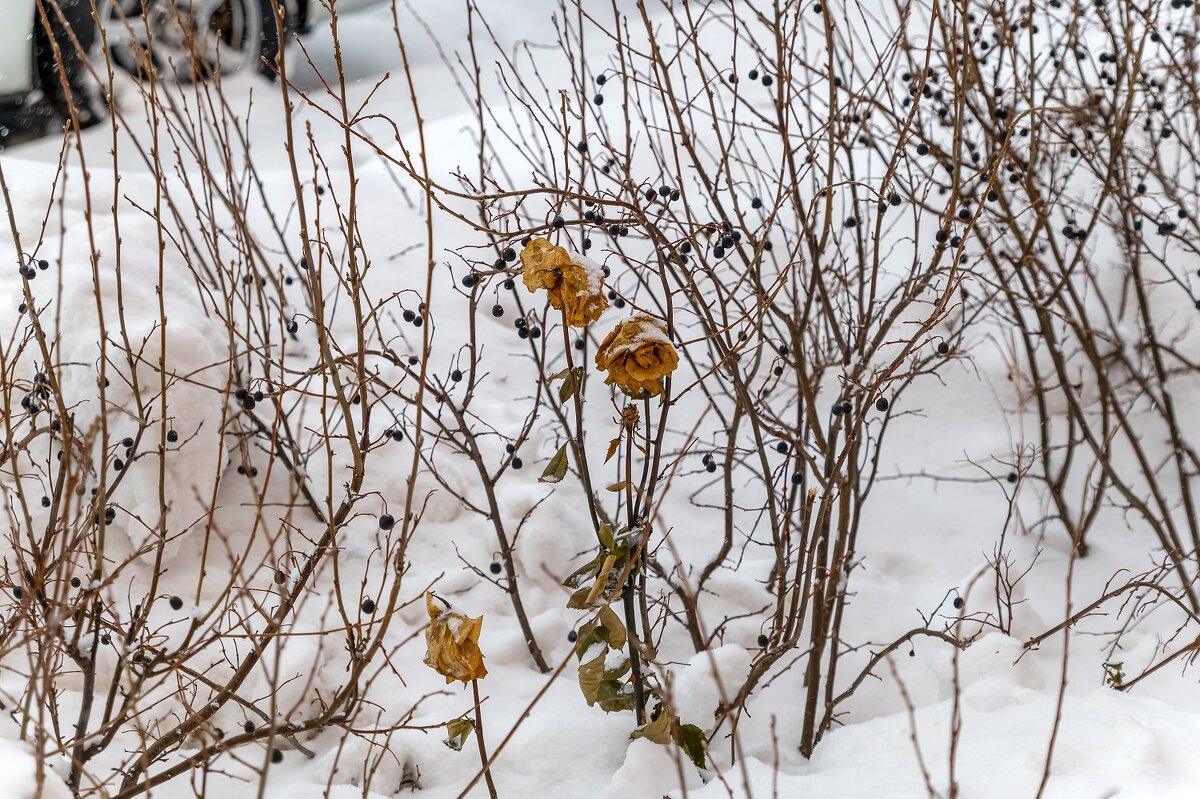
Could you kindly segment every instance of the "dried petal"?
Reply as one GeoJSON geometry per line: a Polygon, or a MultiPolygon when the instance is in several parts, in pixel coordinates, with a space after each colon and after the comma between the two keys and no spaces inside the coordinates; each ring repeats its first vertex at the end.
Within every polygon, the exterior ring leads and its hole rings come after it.
{"type": "Polygon", "coordinates": [[[595,361],[599,370],[609,372],[605,383],[617,385],[628,394],[635,396],[645,392],[651,395],[659,395],[663,389],[663,379],[677,368],[679,360],[678,354],[668,337],[663,323],[649,315],[639,314],[619,324],[605,338],[596,352],[595,361]]]}
{"type": "Polygon", "coordinates": [[[565,248],[551,244],[546,238],[535,238],[521,252],[523,282],[530,291],[545,289],[552,308],[563,311],[568,326],[583,327],[599,318],[608,305],[604,290],[603,272],[597,264],[582,256],[572,256],[565,248]]]}
{"type": "Polygon", "coordinates": [[[432,592],[426,592],[426,606],[431,619],[425,633],[428,650],[424,662],[446,678],[447,684],[457,679],[465,683],[488,675],[478,641],[482,626],[483,617],[471,618],[438,605],[432,592]]]}

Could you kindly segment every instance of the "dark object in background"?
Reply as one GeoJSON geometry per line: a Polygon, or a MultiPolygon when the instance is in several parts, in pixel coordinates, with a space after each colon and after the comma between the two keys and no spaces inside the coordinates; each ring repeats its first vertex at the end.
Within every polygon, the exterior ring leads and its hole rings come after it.
{"type": "Polygon", "coordinates": [[[87,128],[104,119],[107,109],[89,74],[81,52],[91,52],[98,37],[90,0],[60,0],[56,3],[39,0],[32,21],[33,64],[32,85],[29,90],[0,99],[0,147],[35,139],[63,124],[87,128]],[[72,99],[75,106],[75,116],[71,114],[72,99]]]}
{"type": "Polygon", "coordinates": [[[97,39],[97,29],[92,16],[92,3],[88,0],[58,0],[54,2],[39,0],[35,20],[36,48],[35,52],[36,78],[46,100],[61,119],[84,130],[105,118],[106,109],[85,62],[84,54],[91,52],[97,39]]]}

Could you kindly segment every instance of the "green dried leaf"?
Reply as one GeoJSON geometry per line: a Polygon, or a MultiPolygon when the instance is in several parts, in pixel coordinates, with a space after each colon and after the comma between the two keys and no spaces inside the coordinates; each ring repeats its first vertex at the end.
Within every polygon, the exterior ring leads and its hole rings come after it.
{"type": "Polygon", "coordinates": [[[606,652],[602,652],[599,656],[585,663],[581,663],[578,669],[578,680],[581,691],[588,705],[593,706],[600,698],[600,693],[603,685],[604,663],[606,652]]]}
{"type": "Polygon", "coordinates": [[[620,567],[618,565],[618,558],[613,555],[607,555],[605,558],[591,591],[586,601],[587,606],[594,606],[597,602],[603,598],[608,588],[608,584],[610,577],[614,572],[614,567],[618,567],[616,573],[620,574],[620,567]]]}
{"type": "Polygon", "coordinates": [[[539,482],[554,483],[558,483],[565,477],[568,465],[567,446],[565,442],[553,457],[539,479],[539,482]]]}
{"type": "Polygon", "coordinates": [[[559,389],[559,395],[560,403],[564,403],[569,399],[575,395],[579,387],[579,381],[574,371],[569,371],[565,376],[562,384],[559,389]]]}
{"type": "Polygon", "coordinates": [[[587,609],[590,605],[588,600],[593,588],[590,584],[577,589],[568,600],[567,607],[573,609],[587,609]]]}
{"type": "Polygon", "coordinates": [[[610,606],[605,606],[598,615],[599,628],[605,630],[605,639],[609,646],[619,650],[625,647],[627,640],[627,631],[625,626],[610,606]]]}
{"type": "Polygon", "coordinates": [[[467,740],[474,731],[475,725],[471,719],[461,718],[450,722],[446,727],[448,736],[443,742],[446,746],[456,751],[460,751],[467,740]]]}
{"type": "Polygon", "coordinates": [[[660,745],[666,745],[675,739],[674,731],[676,719],[667,709],[663,708],[655,719],[634,730],[630,735],[630,739],[644,738],[660,745]]]}
{"type": "Polygon", "coordinates": [[[631,668],[629,660],[625,657],[617,668],[605,669],[603,676],[605,682],[615,682],[620,684],[624,682],[623,678],[630,672],[631,668]]]}
{"type": "Polygon", "coordinates": [[[700,728],[692,724],[684,724],[677,727],[678,743],[694,764],[701,769],[706,769],[706,737],[700,728]]]}
{"type": "Polygon", "coordinates": [[[604,552],[599,552],[591,561],[572,572],[563,582],[563,586],[574,589],[578,588],[590,581],[598,574],[606,556],[604,552]]]}
{"type": "MultiPolygon", "coordinates": [[[[602,523],[597,532],[597,536],[599,541],[606,551],[611,552],[614,546],[614,541],[611,524],[606,523],[602,523]]],[[[603,559],[602,554],[599,559],[602,564],[603,559]]]]}
{"type": "Polygon", "coordinates": [[[636,700],[631,686],[623,682],[613,681],[607,681],[602,683],[597,695],[597,704],[603,711],[608,712],[633,711],[636,700]]]}

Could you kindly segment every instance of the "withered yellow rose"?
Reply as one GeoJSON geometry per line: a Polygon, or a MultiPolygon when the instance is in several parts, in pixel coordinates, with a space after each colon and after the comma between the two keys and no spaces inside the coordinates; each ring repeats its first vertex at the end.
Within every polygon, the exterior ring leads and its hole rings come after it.
{"type": "Polygon", "coordinates": [[[658,396],[663,390],[663,379],[675,371],[679,361],[678,353],[668,338],[664,323],[648,315],[639,314],[617,325],[605,338],[598,349],[595,358],[596,365],[602,371],[608,371],[605,383],[617,385],[632,396],[644,392],[658,396]]]}
{"type": "Polygon", "coordinates": [[[520,255],[523,267],[522,279],[529,291],[546,289],[551,306],[564,312],[568,326],[583,327],[599,318],[608,305],[604,290],[604,276],[599,266],[579,256],[574,257],[564,248],[553,244],[544,238],[536,238],[524,247],[520,255]]]}
{"type": "Polygon", "coordinates": [[[487,672],[478,643],[483,617],[473,619],[440,606],[431,591],[427,592],[425,599],[430,621],[425,633],[428,650],[424,662],[446,678],[447,684],[457,679],[465,683],[487,676],[487,672]]]}

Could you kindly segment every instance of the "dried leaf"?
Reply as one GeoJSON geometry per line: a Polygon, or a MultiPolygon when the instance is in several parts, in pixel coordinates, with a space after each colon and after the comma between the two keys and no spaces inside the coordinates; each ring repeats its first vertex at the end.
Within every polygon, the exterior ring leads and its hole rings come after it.
{"type": "Polygon", "coordinates": [[[559,449],[547,466],[538,482],[554,483],[558,483],[565,477],[568,465],[567,454],[567,445],[565,442],[559,449]]]}
{"type": "Polygon", "coordinates": [[[559,397],[560,403],[564,403],[569,399],[574,396],[578,388],[579,383],[573,371],[568,373],[565,377],[562,385],[559,389],[559,397]]]}
{"type": "Polygon", "coordinates": [[[564,403],[575,395],[579,390],[582,385],[585,374],[584,367],[576,367],[572,369],[565,370],[550,378],[552,380],[562,377],[563,383],[559,390],[559,397],[560,403],[564,403]]]}
{"type": "Polygon", "coordinates": [[[616,561],[615,555],[608,555],[605,559],[603,564],[590,593],[587,599],[587,606],[591,607],[602,594],[607,586],[608,578],[616,561]]]}
{"type": "Polygon", "coordinates": [[[615,681],[607,681],[602,683],[597,694],[597,705],[605,712],[617,712],[633,710],[635,706],[635,696],[631,686],[626,683],[615,681]]]}
{"type": "Polygon", "coordinates": [[[629,481],[622,481],[614,483],[607,485],[606,490],[614,493],[622,491],[630,485],[629,481]]]}
{"type": "Polygon", "coordinates": [[[597,532],[597,536],[600,543],[610,553],[614,546],[614,541],[611,524],[607,523],[602,523],[597,532]]]}
{"type": "Polygon", "coordinates": [[[662,745],[674,743],[681,748],[697,768],[706,769],[706,737],[700,728],[692,724],[681,724],[678,718],[661,704],[657,709],[658,714],[649,722],[633,731],[630,736],[631,739],[643,738],[662,745]]]}
{"type": "Polygon", "coordinates": [[[664,707],[655,719],[634,730],[630,735],[630,739],[644,738],[660,745],[666,745],[674,740],[675,717],[664,707]]]}
{"type": "Polygon", "coordinates": [[[678,729],[678,743],[694,764],[701,769],[706,769],[706,737],[700,728],[692,724],[682,724],[678,729]]]}
{"type": "Polygon", "coordinates": [[[604,680],[604,661],[607,653],[603,650],[599,656],[585,663],[581,663],[578,668],[578,680],[581,692],[589,706],[593,706],[600,698],[600,690],[604,680]]]}
{"type": "MultiPolygon", "coordinates": [[[[597,575],[607,554],[601,551],[590,561],[573,572],[562,582],[565,587],[577,589],[597,575]]],[[[609,546],[612,542],[611,528],[608,533],[609,546]]],[[[603,543],[604,539],[602,532],[600,541],[603,543]]]]}
{"type": "Polygon", "coordinates": [[[593,585],[586,585],[574,592],[567,602],[567,607],[573,609],[586,609],[590,606],[588,599],[593,589],[593,585]]]}
{"type": "Polygon", "coordinates": [[[473,719],[461,718],[450,722],[446,727],[448,737],[442,742],[447,746],[456,751],[460,751],[468,738],[474,732],[475,726],[473,719]]]}
{"type": "Polygon", "coordinates": [[[610,606],[605,606],[598,615],[598,628],[606,631],[606,640],[609,646],[619,650],[624,648],[627,641],[627,631],[625,626],[610,606]]]}
{"type": "Polygon", "coordinates": [[[604,679],[605,683],[612,682],[620,685],[624,683],[624,678],[631,670],[631,664],[627,658],[623,658],[615,668],[606,669],[604,672],[604,679]]]}
{"type": "Polygon", "coordinates": [[[621,441],[620,436],[611,440],[605,457],[604,462],[607,463],[613,457],[617,450],[621,441]]]}

